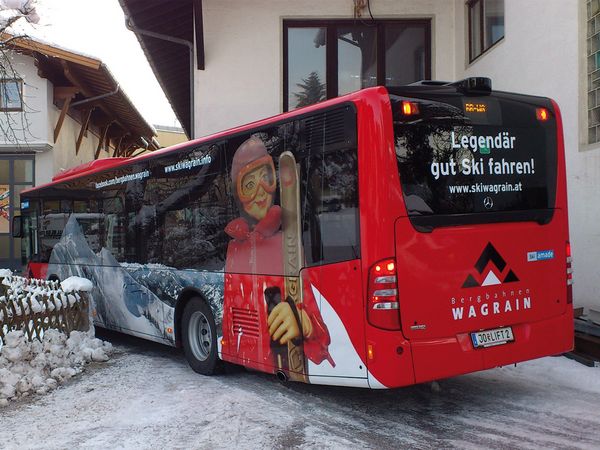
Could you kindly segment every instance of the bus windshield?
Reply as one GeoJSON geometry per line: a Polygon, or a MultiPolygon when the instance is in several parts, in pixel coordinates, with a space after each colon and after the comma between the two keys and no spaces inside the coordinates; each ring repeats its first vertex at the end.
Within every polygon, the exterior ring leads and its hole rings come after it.
{"type": "Polygon", "coordinates": [[[392,95],[396,156],[407,211],[413,225],[430,227],[471,223],[483,223],[522,220],[533,220],[546,224],[552,216],[556,186],[556,123],[550,112],[550,105],[540,100],[541,105],[516,101],[499,95],[472,98],[456,94],[439,96],[434,99],[414,99],[392,95]]]}

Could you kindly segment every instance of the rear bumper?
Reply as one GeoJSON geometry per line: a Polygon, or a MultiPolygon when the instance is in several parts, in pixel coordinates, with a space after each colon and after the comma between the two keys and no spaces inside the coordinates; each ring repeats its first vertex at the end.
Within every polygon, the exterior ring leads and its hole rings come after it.
{"type": "Polygon", "coordinates": [[[468,333],[460,334],[454,337],[425,340],[411,340],[411,344],[415,381],[419,383],[458,375],[510,364],[546,356],[559,354],[569,351],[573,348],[574,331],[573,312],[570,308],[565,314],[539,322],[512,325],[515,341],[504,345],[488,348],[474,349],[468,333]]]}

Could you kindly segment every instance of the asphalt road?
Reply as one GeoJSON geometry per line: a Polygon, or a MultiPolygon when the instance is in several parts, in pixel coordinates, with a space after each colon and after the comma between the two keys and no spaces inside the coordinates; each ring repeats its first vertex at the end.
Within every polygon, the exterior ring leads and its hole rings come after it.
{"type": "MultiPolygon", "coordinates": [[[[539,371],[514,373],[509,369],[499,369],[440,381],[439,385],[425,384],[396,390],[374,391],[279,382],[272,376],[241,370],[215,377],[201,377],[190,370],[179,350],[115,334],[100,336],[113,342],[116,351],[110,362],[92,366],[72,381],[51,394],[14,403],[0,411],[0,448],[271,448],[370,448],[374,449],[427,448],[600,448],[600,393],[579,390],[566,380],[564,387],[539,375],[539,371]]],[[[600,377],[600,369],[589,369],[581,374],[600,377]]],[[[559,364],[563,358],[552,358],[559,364]]]]}

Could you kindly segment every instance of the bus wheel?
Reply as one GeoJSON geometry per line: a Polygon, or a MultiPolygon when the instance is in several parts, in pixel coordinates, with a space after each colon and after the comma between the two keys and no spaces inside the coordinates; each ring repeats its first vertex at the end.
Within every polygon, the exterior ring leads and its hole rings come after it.
{"type": "Polygon", "coordinates": [[[211,375],[222,371],[222,363],[218,357],[217,342],[217,334],[215,322],[211,309],[202,299],[196,297],[191,299],[184,309],[182,320],[182,337],[184,352],[187,360],[192,369],[197,372],[204,375],[211,375]]]}

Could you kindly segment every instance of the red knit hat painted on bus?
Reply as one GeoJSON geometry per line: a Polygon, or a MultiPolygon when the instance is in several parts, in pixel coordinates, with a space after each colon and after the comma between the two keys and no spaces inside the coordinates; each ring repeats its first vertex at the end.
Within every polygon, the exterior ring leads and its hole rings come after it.
{"type": "Polygon", "coordinates": [[[274,164],[272,158],[268,153],[264,144],[258,137],[251,137],[240,145],[236,151],[233,158],[231,172],[231,179],[238,199],[244,200],[241,195],[241,180],[244,175],[263,165],[268,167],[271,174],[271,180],[268,186],[264,186],[266,190],[272,193],[275,189],[276,185],[274,164]]]}

